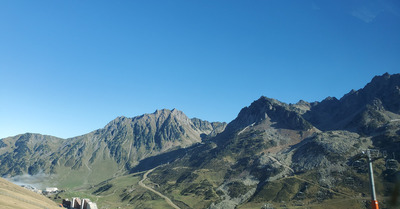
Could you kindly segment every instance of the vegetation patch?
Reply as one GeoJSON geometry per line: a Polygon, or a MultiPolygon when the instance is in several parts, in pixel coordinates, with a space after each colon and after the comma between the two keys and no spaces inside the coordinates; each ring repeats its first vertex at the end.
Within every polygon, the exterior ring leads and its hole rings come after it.
{"type": "Polygon", "coordinates": [[[232,198],[236,198],[241,196],[247,193],[248,191],[251,187],[249,186],[244,185],[243,183],[239,181],[234,181],[236,182],[232,182],[228,184],[227,184],[229,195],[232,198]]]}
{"type": "Polygon", "coordinates": [[[107,191],[114,185],[110,184],[107,184],[99,188],[95,191],[92,193],[97,195],[99,194],[107,191]]]}

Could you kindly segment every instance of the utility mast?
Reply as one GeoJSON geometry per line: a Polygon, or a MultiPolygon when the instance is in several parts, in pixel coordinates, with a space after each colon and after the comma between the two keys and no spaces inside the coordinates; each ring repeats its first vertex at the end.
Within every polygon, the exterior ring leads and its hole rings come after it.
{"type": "Polygon", "coordinates": [[[368,157],[369,171],[370,186],[371,192],[371,203],[372,209],[379,209],[378,201],[377,200],[375,190],[375,186],[373,172],[372,162],[371,151],[369,148],[367,151],[366,149],[367,159],[368,157]]]}

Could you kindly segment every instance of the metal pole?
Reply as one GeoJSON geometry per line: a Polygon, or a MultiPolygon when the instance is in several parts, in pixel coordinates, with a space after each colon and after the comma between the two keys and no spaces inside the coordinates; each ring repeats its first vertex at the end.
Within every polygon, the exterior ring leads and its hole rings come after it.
{"type": "Polygon", "coordinates": [[[368,148],[367,153],[369,168],[369,176],[370,180],[371,198],[371,203],[372,209],[379,209],[377,198],[376,199],[375,187],[373,173],[372,161],[371,157],[371,153],[369,149],[368,148]]]}

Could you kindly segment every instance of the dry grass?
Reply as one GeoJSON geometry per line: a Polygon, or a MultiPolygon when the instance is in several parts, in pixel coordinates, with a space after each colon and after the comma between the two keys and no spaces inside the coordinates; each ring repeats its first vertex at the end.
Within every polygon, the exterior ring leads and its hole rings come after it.
{"type": "Polygon", "coordinates": [[[42,195],[33,192],[14,184],[4,179],[0,178],[0,208],[5,209],[39,209],[48,208],[46,209],[61,208],[57,204],[50,200],[46,197],[42,195]]]}

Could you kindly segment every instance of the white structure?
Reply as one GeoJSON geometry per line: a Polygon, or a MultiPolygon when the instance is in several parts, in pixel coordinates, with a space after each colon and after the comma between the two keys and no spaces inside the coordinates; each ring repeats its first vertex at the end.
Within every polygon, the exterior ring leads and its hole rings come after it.
{"type": "Polygon", "coordinates": [[[97,204],[93,202],[88,202],[87,209],[98,209],[97,206],[97,204]]]}
{"type": "Polygon", "coordinates": [[[91,202],[91,200],[86,198],[82,199],[81,199],[77,197],[73,197],[71,203],[70,208],[73,209],[98,209],[97,204],[93,202],[91,202]]]}
{"type": "Polygon", "coordinates": [[[82,208],[81,207],[81,202],[80,198],[74,197],[73,196],[71,203],[71,208],[78,209],[82,208]]]}
{"type": "Polygon", "coordinates": [[[47,187],[46,190],[46,192],[57,192],[58,190],[58,188],[54,187],[47,187]]]}
{"type": "Polygon", "coordinates": [[[88,200],[90,203],[90,200],[88,199],[82,199],[81,204],[81,205],[80,209],[85,209],[86,208],[85,205],[87,205],[88,200]]]}
{"type": "Polygon", "coordinates": [[[47,187],[44,192],[49,193],[57,193],[58,192],[58,188],[54,187],[47,187]]]}

